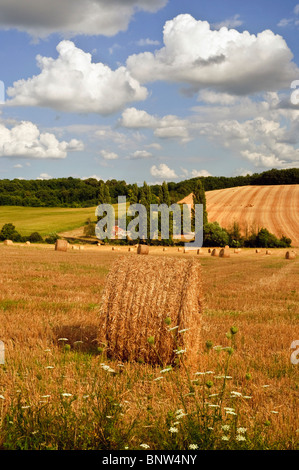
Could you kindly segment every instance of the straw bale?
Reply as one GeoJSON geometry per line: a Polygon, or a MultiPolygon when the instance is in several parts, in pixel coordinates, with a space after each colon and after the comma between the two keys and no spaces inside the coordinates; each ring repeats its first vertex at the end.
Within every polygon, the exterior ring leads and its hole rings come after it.
{"type": "Polygon", "coordinates": [[[6,240],[4,241],[4,245],[10,246],[8,245],[13,245],[13,241],[11,240],[6,240]]]}
{"type": "Polygon", "coordinates": [[[178,248],[178,252],[181,252],[182,250],[182,248],[178,248]]]}
{"type": "Polygon", "coordinates": [[[255,250],[256,253],[260,253],[260,250],[258,249],[255,250]]]}
{"type": "Polygon", "coordinates": [[[72,250],[79,250],[79,246],[73,245],[72,248],[72,250]]]}
{"type": "Polygon", "coordinates": [[[178,357],[176,353],[179,349],[186,350],[184,357],[188,362],[194,360],[198,353],[202,316],[202,299],[201,266],[199,261],[193,258],[189,260],[172,257],[163,257],[150,255],[145,258],[139,256],[131,258],[129,264],[127,257],[121,257],[115,262],[108,275],[100,309],[98,342],[106,345],[107,356],[122,361],[140,361],[152,364],[168,365],[173,364],[178,357]],[[150,345],[148,341],[149,337],[154,337],[154,346],[150,345]],[[170,326],[165,323],[166,318],[171,318],[170,326]],[[172,332],[168,329],[172,327],[177,327],[172,332]]]}
{"type": "Polygon", "coordinates": [[[58,239],[56,242],[55,247],[55,251],[61,251],[66,252],[68,248],[68,243],[67,241],[62,239],[58,239]]]}
{"type": "Polygon", "coordinates": [[[212,253],[210,252],[212,251],[209,247],[208,252],[208,253],[212,253]]]}
{"type": "Polygon", "coordinates": [[[149,253],[149,246],[147,245],[138,245],[137,252],[137,254],[146,255],[150,254],[149,253]]]}
{"type": "Polygon", "coordinates": [[[215,248],[215,249],[212,250],[211,256],[218,256],[219,254],[219,250],[215,248]]]}
{"type": "Polygon", "coordinates": [[[79,248],[79,250],[83,250],[86,248],[82,245],[80,245],[79,248]]]}
{"type": "Polygon", "coordinates": [[[167,248],[165,247],[163,247],[163,251],[167,251],[167,248]]]}
{"type": "Polygon", "coordinates": [[[270,255],[273,253],[269,250],[266,250],[266,255],[270,255]]]}
{"type": "Polygon", "coordinates": [[[222,248],[219,253],[219,257],[223,258],[227,258],[230,257],[230,253],[228,249],[224,248],[222,248]]]}
{"type": "Polygon", "coordinates": [[[296,257],[296,255],[294,251],[287,251],[285,255],[285,258],[288,259],[295,259],[296,257]]]}
{"type": "Polygon", "coordinates": [[[26,241],[25,244],[25,245],[29,246],[31,244],[30,241],[26,241]]]}

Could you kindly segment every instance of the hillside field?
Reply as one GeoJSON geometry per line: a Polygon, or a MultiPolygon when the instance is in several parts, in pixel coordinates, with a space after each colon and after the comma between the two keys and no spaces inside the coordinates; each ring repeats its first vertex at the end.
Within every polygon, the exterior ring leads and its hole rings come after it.
{"type": "MultiPolygon", "coordinates": [[[[258,230],[262,228],[266,228],[279,238],[286,236],[292,240],[292,246],[299,247],[299,184],[295,185],[282,185],[248,186],[236,187],[206,192],[207,209],[209,222],[213,222],[217,221],[221,226],[228,229],[232,226],[234,222],[238,223],[244,235],[252,230],[258,230]]],[[[192,195],[190,195],[180,201],[181,203],[192,204],[192,195]]]]}

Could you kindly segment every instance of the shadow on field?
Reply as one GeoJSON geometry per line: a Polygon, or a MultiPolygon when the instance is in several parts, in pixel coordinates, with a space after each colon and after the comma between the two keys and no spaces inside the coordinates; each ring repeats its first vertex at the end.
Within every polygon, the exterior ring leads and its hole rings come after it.
{"type": "Polygon", "coordinates": [[[58,326],[53,328],[54,341],[62,346],[69,345],[73,351],[74,350],[95,354],[98,354],[97,327],[94,325],[90,325],[75,324],[71,325],[66,325],[58,326]]]}

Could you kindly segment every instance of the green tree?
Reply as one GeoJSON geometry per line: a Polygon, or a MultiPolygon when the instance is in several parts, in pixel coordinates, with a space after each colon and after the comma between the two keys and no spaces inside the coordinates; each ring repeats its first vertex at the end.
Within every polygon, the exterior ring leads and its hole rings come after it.
{"type": "Polygon", "coordinates": [[[206,199],[204,187],[200,179],[199,178],[196,182],[195,187],[193,191],[193,206],[192,213],[193,227],[194,225],[195,211],[194,206],[195,208],[195,204],[202,204],[203,206],[203,227],[205,227],[208,222],[208,218],[206,206],[206,199]]]}

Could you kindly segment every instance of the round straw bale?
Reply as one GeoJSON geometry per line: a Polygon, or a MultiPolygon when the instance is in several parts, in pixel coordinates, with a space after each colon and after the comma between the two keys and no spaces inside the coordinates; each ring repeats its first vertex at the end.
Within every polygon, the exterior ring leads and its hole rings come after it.
{"type": "Polygon", "coordinates": [[[208,252],[209,253],[211,253],[211,249],[209,247],[208,252]]]}
{"type": "Polygon", "coordinates": [[[215,248],[215,249],[212,250],[211,256],[218,256],[219,254],[219,250],[215,248]]]}
{"type": "Polygon", "coordinates": [[[255,250],[256,253],[260,253],[260,250],[258,249],[255,250]]]}
{"type": "Polygon", "coordinates": [[[25,245],[29,246],[31,244],[30,241],[26,241],[25,244],[25,245]]]}
{"type": "Polygon", "coordinates": [[[294,251],[287,251],[285,255],[285,258],[288,259],[295,259],[296,257],[296,255],[294,251]]]}
{"type": "Polygon", "coordinates": [[[11,240],[6,240],[4,241],[4,245],[10,246],[8,245],[13,245],[13,241],[11,240]]]}
{"type": "Polygon", "coordinates": [[[230,253],[228,249],[224,248],[222,248],[219,253],[219,257],[223,258],[227,258],[230,257],[230,253]]]}
{"type": "Polygon", "coordinates": [[[72,250],[79,250],[79,246],[73,245],[72,248],[72,250]]]}
{"type": "Polygon", "coordinates": [[[266,250],[266,255],[270,255],[273,253],[269,250],[266,250]]]}
{"type": "Polygon", "coordinates": [[[146,258],[140,257],[132,257],[129,263],[127,257],[121,257],[115,262],[108,275],[100,309],[98,342],[106,345],[107,356],[122,361],[140,361],[163,366],[173,364],[178,357],[177,353],[179,349],[186,350],[183,357],[193,362],[198,351],[200,336],[202,313],[202,301],[201,266],[199,261],[193,258],[189,260],[175,257],[163,257],[150,255],[146,258]],[[154,345],[149,344],[148,338],[154,338],[154,345]],[[171,325],[166,324],[167,317],[171,320],[171,325]],[[172,331],[168,330],[173,327],[172,331]]]}
{"type": "Polygon", "coordinates": [[[227,245],[226,244],[225,249],[229,249],[229,245],[227,245]]]}
{"type": "Polygon", "coordinates": [[[137,254],[144,255],[148,255],[149,253],[149,246],[147,245],[138,245],[137,252],[137,254]]]}
{"type": "Polygon", "coordinates": [[[201,249],[197,249],[197,254],[201,254],[202,252],[202,250],[201,249]]]}
{"type": "Polygon", "coordinates": [[[80,245],[79,248],[79,250],[83,250],[86,248],[82,245],[80,245]]]}
{"type": "Polygon", "coordinates": [[[178,248],[178,252],[181,252],[182,250],[182,248],[178,248]]]}
{"type": "Polygon", "coordinates": [[[167,248],[165,247],[163,247],[163,251],[167,251],[167,248]]]}
{"type": "Polygon", "coordinates": [[[61,251],[66,252],[68,248],[68,244],[67,240],[59,239],[56,242],[55,247],[55,251],[61,251]]]}

